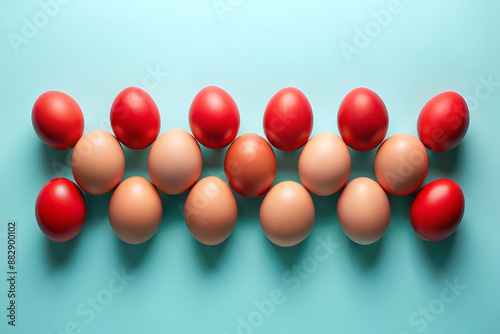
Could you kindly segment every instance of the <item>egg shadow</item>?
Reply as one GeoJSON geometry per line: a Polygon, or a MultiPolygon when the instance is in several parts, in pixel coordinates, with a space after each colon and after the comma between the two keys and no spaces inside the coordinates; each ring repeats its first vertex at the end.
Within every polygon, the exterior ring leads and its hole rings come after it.
{"type": "Polygon", "coordinates": [[[349,179],[350,180],[360,177],[367,177],[376,180],[375,176],[374,167],[374,162],[378,147],[369,151],[359,151],[349,148],[351,159],[351,170],[350,174],[349,179]]]}
{"type": "Polygon", "coordinates": [[[200,145],[201,151],[202,151],[203,167],[213,169],[211,168],[223,169],[225,155],[228,148],[228,147],[223,148],[219,149],[212,149],[205,147],[202,145],[200,145]]]}
{"type": "Polygon", "coordinates": [[[237,204],[238,210],[238,215],[237,224],[240,223],[258,225],[254,222],[260,222],[259,213],[262,202],[265,195],[262,195],[258,197],[252,198],[248,198],[238,194],[239,193],[234,193],[237,204]]]}
{"type": "Polygon", "coordinates": [[[80,241],[81,236],[79,234],[72,239],[65,242],[59,242],[53,241],[46,237],[45,238],[45,249],[46,257],[51,265],[53,269],[59,268],[70,262],[74,255],[80,241]]]}
{"type": "Polygon", "coordinates": [[[442,152],[436,152],[427,150],[429,158],[429,170],[437,170],[443,173],[448,174],[452,176],[456,174],[460,165],[460,161],[463,154],[464,145],[466,145],[466,142],[462,142],[456,147],[448,151],[442,152]]]}
{"type": "Polygon", "coordinates": [[[41,159],[37,159],[36,161],[43,161],[36,167],[41,167],[43,170],[45,175],[50,178],[59,177],[65,177],[67,178],[72,177],[71,164],[72,149],[68,150],[57,150],[50,147],[39,141],[41,159]]]}
{"type": "Polygon", "coordinates": [[[351,240],[348,240],[349,247],[350,253],[351,258],[355,264],[365,270],[370,269],[375,265],[380,257],[379,255],[383,247],[384,241],[384,237],[383,237],[374,243],[367,245],[362,245],[358,244],[351,240]]]}
{"type": "Polygon", "coordinates": [[[404,196],[398,196],[386,193],[389,201],[391,213],[391,222],[397,221],[401,223],[407,222],[410,226],[410,210],[412,202],[415,197],[417,192],[412,193],[412,194],[404,196]]]}
{"type": "Polygon", "coordinates": [[[147,159],[149,152],[149,147],[144,149],[136,150],[125,147],[123,147],[126,163],[125,171],[125,175],[130,176],[134,175],[141,176],[148,178],[149,176],[148,172],[147,159]]]}
{"type": "Polygon", "coordinates": [[[102,195],[92,195],[88,193],[84,193],[87,209],[87,215],[84,227],[85,230],[89,226],[94,226],[98,222],[103,220],[108,221],[108,214],[109,204],[113,191],[107,193],[102,195]]]}
{"type": "Polygon", "coordinates": [[[228,238],[221,243],[216,245],[205,245],[198,241],[193,237],[191,238],[194,248],[195,246],[198,262],[202,264],[204,269],[208,270],[212,270],[217,268],[223,256],[227,251],[227,246],[232,242],[231,234],[228,238]]]}
{"type": "Polygon", "coordinates": [[[444,272],[451,263],[451,259],[455,256],[458,249],[457,245],[462,236],[462,228],[459,227],[456,231],[446,238],[436,242],[430,242],[422,239],[415,234],[416,242],[421,251],[423,257],[431,270],[438,274],[444,272]]]}
{"type": "Polygon", "coordinates": [[[178,222],[176,221],[184,222],[184,204],[190,190],[180,194],[174,195],[167,194],[162,192],[158,190],[161,198],[163,208],[162,219],[159,229],[165,228],[173,222],[178,222]]]}
{"type": "Polygon", "coordinates": [[[275,244],[268,240],[264,235],[263,237],[269,248],[271,248],[283,265],[289,268],[296,264],[298,260],[302,257],[307,245],[309,241],[309,238],[305,238],[303,241],[296,245],[289,247],[282,247],[275,244]]]}
{"type": "Polygon", "coordinates": [[[147,255],[153,247],[156,239],[156,235],[153,235],[153,237],[147,241],[143,243],[135,245],[127,243],[123,241],[118,237],[114,237],[118,252],[122,261],[126,267],[133,268],[139,267],[146,262],[147,255]]]}
{"type": "Polygon", "coordinates": [[[337,219],[337,205],[338,199],[343,188],[332,195],[326,196],[320,196],[310,193],[313,200],[315,209],[315,222],[314,226],[317,227],[321,226],[330,225],[335,226],[337,219]]]}

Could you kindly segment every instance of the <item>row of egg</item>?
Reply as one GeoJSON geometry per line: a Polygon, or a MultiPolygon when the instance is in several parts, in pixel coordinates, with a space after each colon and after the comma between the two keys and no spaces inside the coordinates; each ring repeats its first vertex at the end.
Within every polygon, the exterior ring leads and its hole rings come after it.
{"type": "MultiPolygon", "coordinates": [[[[155,232],[161,221],[162,207],[157,188],[168,194],[179,194],[192,188],[186,200],[184,214],[187,227],[196,239],[205,244],[217,244],[228,238],[237,220],[237,208],[233,193],[224,181],[213,176],[198,181],[202,167],[201,151],[195,137],[183,130],[170,130],[159,137],[159,112],[151,97],[138,88],[128,88],[118,95],[112,106],[111,123],[116,136],[101,130],[92,131],[76,141],[71,162],[74,177],[79,186],[88,193],[98,195],[114,190],[109,207],[109,218],[114,231],[125,242],[136,244],[148,240],[155,232]],[[148,169],[152,183],[143,178],[133,177],[120,183],[125,169],[125,157],[119,141],[130,148],[139,149],[152,145],[148,157],[148,169]]],[[[341,105],[338,116],[339,129],[343,139],[332,133],[321,133],[308,140],[312,129],[312,111],[307,98],[296,88],[286,88],[275,94],[267,106],[264,117],[264,130],[270,143],[281,150],[294,150],[304,146],[299,159],[299,176],[304,187],[297,182],[287,181],[274,186],[264,197],[260,211],[261,226],[269,239],[279,246],[292,246],[302,241],[311,231],[315,217],[314,205],[308,190],[320,196],[330,195],[341,189],[348,180],[351,164],[350,154],[346,144],[357,150],[371,150],[383,142],[388,126],[387,111],[381,99],[373,92],[364,88],[355,89],[346,96],[341,105]]],[[[339,222],[345,233],[355,242],[365,245],[377,241],[386,231],[390,218],[390,206],[384,190],[395,195],[406,195],[415,191],[423,184],[428,168],[427,152],[419,139],[408,134],[399,134],[389,138],[380,146],[375,159],[375,173],[379,183],[367,178],[359,178],[350,182],[342,192],[337,203],[339,222]]],[[[224,168],[229,185],[242,196],[255,197],[263,195],[272,185],[276,172],[276,160],[272,148],[265,139],[255,134],[245,134],[235,139],[239,126],[239,113],[233,99],[221,88],[210,86],[199,92],[192,103],[189,116],[191,129],[197,140],[207,147],[221,148],[233,142],[226,153],[224,168]]],[[[85,203],[78,187],[68,180],[57,179],[48,183],[39,194],[36,205],[37,220],[42,230],[50,238],[57,241],[69,240],[77,234],[83,225],[81,213],[85,203]],[[73,193],[73,204],[80,208],[75,215],[58,204],[67,202],[67,198],[57,199],[58,194],[63,197],[73,193]],[[55,191],[58,186],[67,191],[55,191]]],[[[468,120],[461,109],[461,133],[456,133],[456,121],[436,125],[436,119],[457,110],[442,101],[457,99],[456,93],[445,93],[437,96],[424,107],[419,118],[419,135],[430,126],[441,130],[439,141],[435,140],[435,130],[427,143],[437,150],[451,149],[464,137],[468,120]],[[428,107],[437,97],[438,107],[428,107]]],[[[427,240],[438,240],[452,233],[462,218],[464,203],[460,188],[454,183],[461,196],[455,196],[450,210],[457,213],[454,222],[429,222],[434,215],[428,212],[439,210],[439,204],[450,199],[450,194],[432,205],[417,196],[413,206],[422,217],[412,213],[412,224],[419,235],[427,240]]],[[[57,131],[75,131],[75,126],[47,129],[46,117],[59,121],[75,110],[74,104],[64,110],[64,103],[57,103],[57,92],[47,92],[38,99],[33,109],[33,121],[36,132],[48,145],[65,136],[57,131]]],[[[445,211],[442,221],[451,214],[445,211]]],[[[60,147],[68,148],[72,145],[67,143],[60,147]]]]}

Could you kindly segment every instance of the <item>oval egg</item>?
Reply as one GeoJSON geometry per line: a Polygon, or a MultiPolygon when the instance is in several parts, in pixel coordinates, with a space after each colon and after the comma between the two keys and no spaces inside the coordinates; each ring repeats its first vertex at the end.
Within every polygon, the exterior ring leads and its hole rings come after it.
{"type": "Polygon", "coordinates": [[[348,147],[342,139],[337,135],[332,133],[325,132],[317,135],[310,139],[303,148],[298,161],[298,169],[300,178],[303,184],[308,190],[317,195],[326,196],[333,194],[342,188],[349,178],[351,166],[351,159],[348,147]]]}
{"type": "Polygon", "coordinates": [[[198,179],[201,173],[203,164],[201,151],[199,145],[191,134],[181,129],[173,129],[164,133],[155,141],[150,150],[148,157],[148,170],[152,181],[158,189],[168,194],[179,194],[184,192],[193,186],[198,179]]]}
{"type": "Polygon", "coordinates": [[[337,212],[340,226],[346,235],[353,241],[359,244],[364,245],[372,244],[381,238],[387,230],[390,220],[390,206],[387,196],[378,183],[371,179],[365,177],[361,177],[353,180],[348,183],[340,195],[337,204],[337,212]]]}
{"type": "Polygon", "coordinates": [[[238,137],[231,145],[226,154],[224,162],[224,168],[226,177],[231,187],[241,195],[248,197],[258,197],[265,193],[271,186],[274,180],[276,174],[277,166],[275,155],[269,143],[259,135],[251,133],[247,133],[238,137]]]}
{"type": "Polygon", "coordinates": [[[184,207],[184,217],[186,225],[193,237],[201,243],[208,245],[215,245],[224,241],[232,232],[236,224],[238,212],[236,200],[230,188],[224,181],[217,177],[210,176],[202,179],[195,184],[190,191],[186,199],[184,207]]]}
{"type": "Polygon", "coordinates": [[[427,175],[429,163],[426,149],[420,140],[414,136],[405,133],[401,133],[393,136],[384,141],[378,150],[375,157],[374,166],[376,177],[382,188],[393,195],[402,196],[410,194],[416,191],[423,183],[427,175]]]}
{"type": "Polygon", "coordinates": [[[269,240],[278,246],[287,247],[293,246],[303,241],[309,234],[314,224],[315,216],[315,210],[313,201],[308,191],[299,183],[292,181],[285,181],[276,185],[266,194],[261,205],[259,216],[262,229],[269,240]]]}
{"type": "Polygon", "coordinates": [[[87,192],[94,195],[100,195],[108,192],[117,186],[123,176],[125,168],[125,156],[122,147],[116,138],[110,133],[103,130],[94,130],[84,135],[77,143],[72,153],[71,164],[72,172],[75,180],[82,189],[87,192]]]}
{"type": "Polygon", "coordinates": [[[109,220],[112,228],[118,237],[125,242],[131,244],[140,244],[150,239],[156,232],[161,222],[163,209],[161,199],[157,190],[151,182],[141,177],[135,176],[127,179],[120,183],[113,193],[110,200],[109,207],[109,220]]]}

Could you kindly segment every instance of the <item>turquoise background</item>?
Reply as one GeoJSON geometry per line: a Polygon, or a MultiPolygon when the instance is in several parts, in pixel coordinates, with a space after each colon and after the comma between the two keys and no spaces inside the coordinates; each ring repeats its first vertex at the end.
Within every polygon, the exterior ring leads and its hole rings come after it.
{"type": "MultiPolygon", "coordinates": [[[[399,11],[382,25],[374,25],[376,13],[392,6],[392,1],[304,1],[222,0],[229,8],[220,18],[212,0],[186,1],[114,1],[74,1],[47,9],[54,15],[40,14],[44,6],[36,1],[2,1],[0,5],[0,137],[0,203],[1,333],[387,333],[499,333],[500,285],[499,160],[500,46],[498,41],[500,1],[400,1],[399,11]],[[174,127],[189,130],[187,114],[192,97],[206,85],[219,85],[231,94],[241,110],[240,134],[251,132],[262,134],[262,115],[268,100],[281,88],[292,85],[302,90],[311,102],[315,119],[313,135],[327,130],[337,133],[336,116],[341,99],[353,88],[364,85],[376,91],[386,103],[390,117],[388,136],[401,132],[416,134],[416,119],[424,103],[437,93],[453,89],[468,98],[472,123],[464,142],[451,152],[431,154],[427,182],[448,176],[460,184],[466,196],[466,213],[457,233],[440,243],[427,243],[417,237],[411,227],[408,215],[412,196],[397,198],[389,195],[392,211],[390,227],[381,241],[365,248],[354,244],[341,232],[335,211],[338,194],[324,198],[314,196],[317,218],[311,235],[301,245],[284,250],[268,242],[259,226],[258,211],[262,199],[246,199],[236,194],[239,210],[238,224],[230,238],[220,246],[208,247],[197,243],[187,230],[179,207],[187,195],[163,196],[164,218],[155,238],[140,246],[126,245],[115,236],[108,222],[107,211],[110,195],[87,196],[88,218],[80,236],[62,245],[49,241],[36,226],[34,203],[41,186],[57,175],[73,179],[67,163],[71,153],[52,150],[41,143],[31,125],[31,108],[36,98],[46,90],[61,90],[73,96],[85,114],[85,133],[98,128],[109,129],[109,109],[116,94],[126,86],[144,86],[160,107],[163,132],[174,127]],[[7,326],[6,235],[8,219],[18,221],[17,248],[17,327],[7,326]],[[343,42],[353,45],[358,29],[372,28],[369,40],[348,60],[340,49],[343,42]],[[35,18],[41,26],[16,48],[10,40],[35,18]],[[130,276],[122,290],[113,277],[123,269],[130,276]],[[443,303],[442,290],[454,282],[462,287],[454,293],[444,290],[447,303],[443,303]],[[334,245],[329,254],[319,246],[329,239],[334,245]],[[94,316],[86,302],[99,299],[94,316]],[[156,79],[149,73],[157,68],[164,73],[156,79]],[[428,319],[418,314],[430,308],[428,319]],[[280,303],[261,302],[272,297],[280,303]],[[256,305],[268,307],[262,313],[256,305]],[[485,86],[488,77],[495,83],[485,86]]],[[[297,161],[299,152],[277,153],[278,171],[275,183],[286,179],[298,180],[297,161]]],[[[125,150],[127,161],[125,176],[147,175],[147,151],[125,150]]],[[[351,177],[373,176],[374,152],[352,152],[353,166],[351,177]]],[[[224,151],[204,150],[204,175],[222,175],[224,151]]]]}

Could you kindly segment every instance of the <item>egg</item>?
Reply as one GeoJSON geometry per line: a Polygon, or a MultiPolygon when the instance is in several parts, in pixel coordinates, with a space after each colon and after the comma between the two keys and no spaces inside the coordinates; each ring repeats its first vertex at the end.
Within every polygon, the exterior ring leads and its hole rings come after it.
{"type": "Polygon", "coordinates": [[[389,226],[390,218],[390,205],[386,194],[379,184],[370,178],[360,177],[349,182],[341,193],[337,203],[337,213],[340,225],[345,234],[353,241],[359,244],[364,245],[372,244],[380,239],[384,234],[389,226]]]}
{"type": "Polygon", "coordinates": [[[303,241],[309,234],[314,224],[315,216],[315,210],[313,201],[308,191],[299,183],[292,181],[285,181],[276,185],[266,194],[261,205],[259,216],[262,229],[264,233],[270,241],[279,246],[286,247],[293,246],[303,241]]]}
{"type": "Polygon", "coordinates": [[[237,192],[242,195],[248,197],[258,197],[265,193],[271,186],[275,178],[277,167],[275,155],[270,145],[265,139],[258,135],[253,133],[248,133],[239,137],[232,143],[225,156],[224,165],[225,174],[230,186],[237,192]]]}
{"type": "Polygon", "coordinates": [[[423,187],[415,197],[411,205],[410,214],[411,224],[418,236],[427,241],[439,241],[451,235],[458,227],[462,220],[465,210],[465,199],[461,188],[455,181],[448,179],[440,179],[432,182],[423,187]]]}
{"type": "Polygon", "coordinates": [[[345,143],[338,135],[329,132],[325,132],[317,135],[310,139],[303,148],[298,161],[298,170],[301,181],[308,190],[317,195],[326,196],[333,194],[342,188],[349,178],[351,166],[351,159],[348,147],[345,143]]]}
{"type": "Polygon", "coordinates": [[[217,177],[213,176],[209,176],[202,179],[195,184],[190,191],[186,199],[184,207],[184,218],[188,229],[195,239],[204,244],[209,245],[214,245],[222,243],[232,232],[236,224],[238,212],[236,200],[230,188],[224,181],[217,177]]]}
{"type": "Polygon", "coordinates": [[[94,130],[84,135],[77,143],[72,153],[71,164],[72,172],[75,180],[82,189],[87,192],[94,195],[99,195],[109,192],[117,186],[123,176],[125,168],[125,156],[121,145],[115,137],[109,132],[102,130],[94,130]]]}
{"type": "Polygon", "coordinates": [[[429,163],[426,149],[420,140],[414,136],[405,133],[401,133],[393,136],[384,141],[378,150],[375,157],[374,166],[376,177],[381,186],[389,193],[399,196],[407,195],[416,191],[423,183],[427,175],[429,163]]]}
{"type": "Polygon", "coordinates": [[[437,95],[427,102],[421,111],[418,118],[417,127],[419,137],[426,147],[434,151],[440,152],[450,150],[457,146],[462,141],[466,134],[469,126],[470,120],[469,110],[465,99],[459,94],[455,92],[449,91],[437,95]]]}
{"type": "Polygon", "coordinates": [[[180,129],[173,129],[164,133],[155,141],[150,150],[148,157],[148,170],[152,181],[158,189],[168,194],[179,194],[184,192],[191,188],[198,179],[202,170],[202,154],[199,145],[192,135],[185,131],[180,129]]]}
{"type": "Polygon", "coordinates": [[[141,177],[135,176],[127,179],[120,183],[113,193],[110,200],[109,207],[109,219],[112,229],[120,239],[129,244],[140,244],[145,242],[151,238],[156,232],[161,222],[163,209],[161,199],[157,190],[151,182],[141,177]]]}

